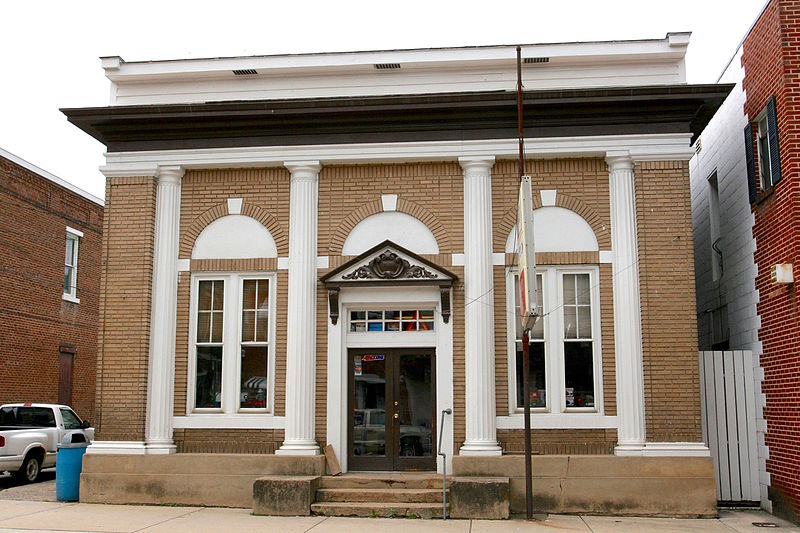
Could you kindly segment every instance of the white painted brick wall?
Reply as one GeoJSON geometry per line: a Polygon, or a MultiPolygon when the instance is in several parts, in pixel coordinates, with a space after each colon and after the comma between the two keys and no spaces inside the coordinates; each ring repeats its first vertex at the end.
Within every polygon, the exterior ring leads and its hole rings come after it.
{"type": "MultiPolygon", "coordinates": [[[[753,351],[757,376],[762,375],[758,363],[762,347],[757,335],[761,321],[756,308],[759,298],[755,285],[757,268],[754,262],[755,241],[752,234],[754,219],[750,209],[743,132],[748,120],[743,110],[746,97],[742,87],[744,71],[741,65],[741,46],[721,79],[720,83],[736,83],[735,87],[701,135],[702,150],[690,160],[693,231],[695,259],[699,346],[701,350],[709,350],[711,346],[710,311],[727,303],[730,349],[753,351]],[[720,227],[724,271],[719,282],[713,282],[709,211],[709,178],[715,170],[717,174],[720,206],[720,227]]],[[[766,483],[769,479],[765,463],[769,450],[763,445],[765,426],[761,402],[756,402],[759,433],[759,467],[761,483],[761,505],[771,512],[771,504],[767,498],[766,483]]],[[[761,384],[758,378],[755,385],[756,398],[761,397],[761,384]]]]}

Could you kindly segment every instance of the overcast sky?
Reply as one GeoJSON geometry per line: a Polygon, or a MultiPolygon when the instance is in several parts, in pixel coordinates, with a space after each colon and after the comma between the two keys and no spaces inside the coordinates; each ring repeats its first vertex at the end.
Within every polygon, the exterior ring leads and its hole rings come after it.
{"type": "Polygon", "coordinates": [[[336,0],[275,2],[139,0],[134,2],[84,0],[76,1],[3,0],[0,12],[4,23],[0,36],[0,147],[102,198],[104,194],[104,178],[97,168],[104,163],[104,146],[70,124],[58,108],[108,105],[109,84],[100,66],[99,56],[118,55],[129,61],[271,54],[553,42],[663,38],[667,32],[689,31],[693,33],[687,55],[688,83],[714,83],[763,6],[766,0],[673,0],[656,2],[647,0],[471,1],[406,0],[393,2],[336,0]]]}

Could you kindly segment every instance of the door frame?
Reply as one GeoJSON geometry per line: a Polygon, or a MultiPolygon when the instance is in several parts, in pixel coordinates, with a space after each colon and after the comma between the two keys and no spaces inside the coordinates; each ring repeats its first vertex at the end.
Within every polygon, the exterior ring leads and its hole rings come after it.
{"type": "Polygon", "coordinates": [[[347,392],[348,409],[347,426],[348,441],[347,456],[351,470],[368,471],[429,471],[434,470],[437,460],[436,449],[438,442],[436,414],[436,359],[435,348],[350,348],[347,352],[348,379],[347,392]],[[399,401],[400,389],[400,360],[403,355],[429,355],[431,372],[431,455],[423,457],[406,457],[401,455],[401,437],[398,424],[394,423],[394,405],[399,401]],[[364,457],[353,454],[354,446],[354,431],[353,418],[355,411],[355,387],[354,356],[376,354],[385,355],[385,384],[386,390],[385,403],[385,456],[364,457]]]}
{"type": "MultiPolygon", "coordinates": [[[[453,409],[453,318],[444,323],[441,312],[441,296],[438,287],[419,286],[418,287],[342,287],[338,301],[339,317],[335,325],[328,315],[327,388],[326,438],[328,443],[332,446],[344,473],[349,470],[347,461],[348,445],[348,371],[347,358],[348,348],[365,348],[377,344],[387,349],[396,347],[413,348],[435,348],[436,362],[436,422],[438,427],[441,411],[447,408],[453,409]],[[413,307],[435,308],[435,328],[431,335],[418,336],[414,334],[374,333],[369,344],[348,334],[349,323],[347,314],[350,310],[368,306],[388,308],[399,305],[413,307]]],[[[438,429],[442,432],[441,449],[447,458],[447,469],[451,471],[454,445],[453,418],[458,417],[463,418],[464,414],[454,411],[452,416],[447,417],[443,428],[438,429]]],[[[444,465],[442,457],[437,456],[437,471],[441,473],[444,465]]]]}

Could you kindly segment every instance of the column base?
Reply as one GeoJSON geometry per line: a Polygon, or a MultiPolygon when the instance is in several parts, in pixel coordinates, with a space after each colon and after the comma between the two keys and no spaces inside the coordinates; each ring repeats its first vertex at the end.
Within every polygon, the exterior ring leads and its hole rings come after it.
{"type": "Polygon", "coordinates": [[[614,454],[618,456],[644,456],[645,443],[630,443],[628,444],[618,444],[614,450],[614,454]]]}
{"type": "Polygon", "coordinates": [[[173,454],[177,452],[176,447],[174,443],[170,440],[166,441],[156,441],[146,442],[145,447],[145,453],[148,455],[164,455],[173,454]]]}
{"type": "Polygon", "coordinates": [[[300,456],[307,456],[320,455],[321,451],[316,441],[302,440],[296,441],[284,441],[283,445],[279,449],[275,451],[275,455],[300,456]]]}
{"type": "Polygon", "coordinates": [[[94,440],[87,448],[86,453],[90,454],[107,455],[144,455],[146,451],[145,443],[141,441],[100,441],[94,440]]]}
{"type": "Polygon", "coordinates": [[[490,441],[488,442],[482,442],[464,443],[459,450],[459,455],[470,456],[502,456],[502,450],[497,441],[490,441]]]}

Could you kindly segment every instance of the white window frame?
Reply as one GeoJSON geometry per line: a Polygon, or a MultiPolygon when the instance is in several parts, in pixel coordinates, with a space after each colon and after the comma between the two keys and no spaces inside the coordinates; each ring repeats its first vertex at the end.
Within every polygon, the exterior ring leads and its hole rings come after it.
{"type": "Polygon", "coordinates": [[[78,260],[78,256],[80,240],[84,235],[82,231],[66,226],[66,232],[65,247],[67,241],[74,241],[73,261],[71,265],[66,264],[66,254],[64,263],[65,267],[70,266],[72,270],[70,278],[70,291],[63,291],[62,299],[74,303],[80,303],[80,300],[77,296],[77,284],[78,260]]]}
{"type": "MultiPolygon", "coordinates": [[[[599,267],[590,265],[538,266],[536,273],[542,275],[543,304],[545,339],[546,408],[531,408],[531,417],[557,415],[576,416],[589,414],[600,415],[604,413],[603,395],[602,352],[600,321],[601,309],[599,282],[599,267]],[[589,274],[591,301],[593,361],[593,372],[595,396],[595,407],[566,407],[564,360],[564,340],[563,324],[564,318],[562,305],[563,293],[563,274],[589,274]],[[558,402],[553,403],[553,398],[559,398],[558,402]]],[[[509,415],[522,414],[524,408],[516,406],[516,364],[515,297],[514,284],[515,268],[506,268],[506,302],[507,320],[509,415]]]]}
{"type": "Polygon", "coordinates": [[[277,276],[275,272],[218,272],[214,273],[193,273],[191,279],[190,311],[186,416],[197,416],[210,415],[223,417],[272,414],[274,410],[276,322],[277,276]],[[265,408],[240,408],[241,380],[241,351],[240,353],[242,320],[243,282],[249,279],[267,279],[269,284],[268,367],[267,391],[265,408]],[[219,280],[224,282],[225,289],[223,309],[223,334],[221,400],[219,408],[195,408],[196,388],[196,337],[199,285],[200,281],[214,281],[219,280]]]}
{"type": "Polygon", "coordinates": [[[759,178],[759,184],[762,190],[767,190],[773,186],[772,179],[772,164],[770,151],[769,134],[769,122],[767,116],[767,106],[760,112],[755,121],[757,126],[756,133],[756,150],[759,178]],[[766,153],[762,159],[762,139],[765,139],[766,153]],[[766,161],[766,168],[762,165],[762,161],[766,161]]]}

